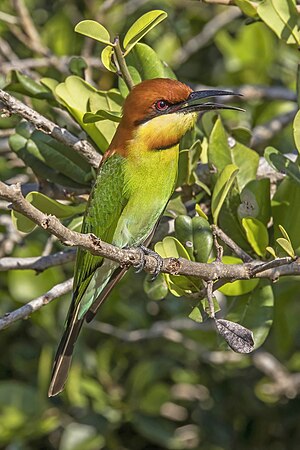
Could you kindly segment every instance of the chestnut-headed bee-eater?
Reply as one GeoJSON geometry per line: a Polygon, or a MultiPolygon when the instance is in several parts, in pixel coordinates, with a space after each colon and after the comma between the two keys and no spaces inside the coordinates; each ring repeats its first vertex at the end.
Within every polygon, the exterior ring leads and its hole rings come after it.
{"type": "MultiPolygon", "coordinates": [[[[186,132],[194,126],[197,119],[198,112],[216,109],[239,109],[212,102],[206,102],[205,99],[223,95],[232,95],[232,92],[216,90],[193,91],[190,87],[176,80],[158,78],[144,81],[134,87],[125,100],[122,118],[110,145],[102,160],[95,183],[89,198],[82,227],[82,233],[92,233],[102,240],[122,248],[140,246],[149,239],[174,190],[178,173],[179,143],[186,132]]],[[[68,374],[75,342],[84,321],[92,319],[101,303],[105,300],[110,291],[127,269],[120,269],[117,263],[99,256],[95,256],[84,250],[78,248],[75,270],[72,302],[69,311],[65,330],[56,354],[48,396],[53,396],[59,393],[63,388],[68,374]]]]}

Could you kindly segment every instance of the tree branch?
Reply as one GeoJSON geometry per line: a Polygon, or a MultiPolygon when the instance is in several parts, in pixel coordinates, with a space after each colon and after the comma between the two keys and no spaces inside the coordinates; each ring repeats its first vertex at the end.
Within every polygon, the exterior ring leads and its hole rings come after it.
{"type": "Polygon", "coordinates": [[[6,92],[0,89],[0,109],[2,109],[2,114],[16,114],[28,120],[36,129],[41,131],[46,134],[51,135],[53,138],[71,148],[85,158],[93,167],[98,168],[102,156],[92,147],[92,145],[85,140],[80,140],[66,129],[60,127],[6,92]]]}
{"type": "Polygon", "coordinates": [[[48,268],[64,264],[70,262],[74,260],[76,255],[76,249],[67,249],[69,250],[59,252],[45,256],[37,257],[25,257],[21,258],[15,257],[5,257],[0,259],[0,271],[17,270],[26,270],[31,269],[36,271],[41,272],[48,268]]]}
{"type": "Polygon", "coordinates": [[[8,327],[13,323],[21,319],[26,319],[34,312],[51,302],[55,299],[71,291],[73,284],[73,278],[66,281],[55,286],[46,293],[39,297],[31,301],[25,305],[11,312],[4,315],[0,320],[0,331],[8,327]]]}
{"type": "MultiPolygon", "coordinates": [[[[127,267],[138,265],[140,263],[141,253],[138,249],[122,249],[101,241],[95,235],[78,233],[70,230],[63,225],[56,217],[49,215],[43,213],[28,202],[23,196],[19,185],[8,186],[0,181],[0,197],[12,203],[12,208],[21,213],[30,219],[39,226],[55,236],[66,245],[80,247],[90,252],[95,255],[102,256],[117,262],[120,266],[127,267]]],[[[237,279],[247,279],[255,277],[273,279],[283,275],[300,275],[300,263],[299,259],[286,258],[278,259],[267,265],[262,261],[255,260],[247,263],[234,265],[226,264],[216,261],[212,263],[197,263],[181,258],[164,258],[161,272],[176,275],[180,275],[195,276],[207,281],[212,280],[224,279],[228,281],[233,281],[237,279]],[[260,272],[257,264],[261,264],[260,272]]],[[[157,265],[156,259],[150,255],[145,255],[145,268],[146,272],[154,273],[157,265]]]]}
{"type": "Polygon", "coordinates": [[[253,133],[250,145],[251,147],[256,149],[263,146],[284,128],[292,122],[299,108],[295,108],[292,110],[277,116],[273,118],[268,122],[262,125],[258,125],[253,129],[253,133]]]}
{"type": "Polygon", "coordinates": [[[240,9],[236,7],[226,10],[215,16],[205,25],[199,34],[193,37],[174,53],[172,60],[172,64],[176,67],[184,63],[195,53],[207,45],[219,30],[234,20],[242,15],[242,13],[240,9]]]}

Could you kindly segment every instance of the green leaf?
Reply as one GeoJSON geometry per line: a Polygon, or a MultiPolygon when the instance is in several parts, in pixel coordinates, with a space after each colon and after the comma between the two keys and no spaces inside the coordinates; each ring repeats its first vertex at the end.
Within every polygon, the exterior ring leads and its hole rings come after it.
{"type": "Polygon", "coordinates": [[[80,78],[75,76],[69,76],[64,82],[59,84],[55,90],[57,97],[61,104],[65,106],[74,118],[93,140],[102,153],[107,149],[116,130],[117,124],[111,120],[104,120],[99,123],[84,123],[83,118],[86,112],[96,113],[99,110],[120,112],[122,105],[122,98],[118,91],[114,89],[107,91],[99,91],[89,84],[80,78]]]}
{"type": "Polygon", "coordinates": [[[151,279],[151,275],[147,275],[144,280],[144,289],[146,293],[151,300],[155,300],[155,301],[164,299],[167,296],[168,292],[168,285],[163,274],[159,274],[156,279],[152,281],[151,279]]]}
{"type": "Polygon", "coordinates": [[[239,170],[237,166],[233,164],[229,164],[223,169],[218,178],[213,192],[211,206],[214,223],[217,224],[219,214],[225,199],[233,183],[237,176],[238,170],[239,170]]]}
{"type": "Polygon", "coordinates": [[[263,223],[258,220],[254,218],[242,218],[242,225],[246,233],[247,239],[249,243],[253,249],[259,256],[264,257],[266,252],[266,247],[268,246],[269,240],[268,232],[266,227],[263,223]]]}
{"type": "MultiPolygon", "coordinates": [[[[136,84],[146,79],[159,78],[171,78],[176,79],[175,75],[172,71],[170,74],[170,69],[162,61],[157,54],[151,47],[147,45],[142,43],[137,43],[126,59],[127,65],[131,76],[133,80],[134,84],[136,84]]],[[[128,89],[123,79],[119,77],[119,87],[122,94],[125,99],[128,93],[128,89]]]]}
{"type": "MultiPolygon", "coordinates": [[[[78,214],[82,214],[86,208],[86,204],[82,203],[78,205],[66,205],[59,202],[50,198],[45,195],[38,192],[33,191],[26,195],[26,200],[39,210],[49,215],[53,215],[59,218],[64,219],[78,214]]],[[[29,219],[16,211],[12,211],[12,219],[17,229],[22,232],[27,233],[31,232],[36,226],[34,222],[29,219]]]]}
{"type": "Polygon", "coordinates": [[[204,321],[202,312],[203,308],[202,308],[201,304],[197,306],[195,306],[192,310],[192,311],[188,316],[190,319],[198,323],[202,323],[204,321]]]}
{"type": "MultiPolygon", "coordinates": [[[[194,307],[192,311],[189,315],[188,317],[192,320],[198,323],[202,323],[203,322],[209,318],[210,306],[209,306],[207,298],[205,298],[200,301],[198,305],[194,307]]],[[[220,312],[220,307],[216,298],[213,295],[212,301],[213,300],[214,311],[216,314],[219,310],[220,312]]]]}
{"type": "Polygon", "coordinates": [[[298,23],[298,14],[294,0],[264,0],[258,4],[257,11],[260,18],[275,32],[277,36],[288,44],[300,44],[300,35],[298,23]]]}
{"type": "Polygon", "coordinates": [[[213,246],[213,237],[209,222],[204,218],[199,216],[195,216],[192,220],[193,241],[193,247],[194,259],[198,262],[206,263],[211,253],[213,246]]]}
{"type": "Polygon", "coordinates": [[[20,93],[34,98],[41,99],[49,99],[53,98],[52,94],[50,93],[48,89],[28,76],[23,74],[16,70],[13,70],[10,74],[10,82],[5,87],[6,90],[20,93]]]}
{"type": "Polygon", "coordinates": [[[201,208],[199,204],[196,204],[195,209],[196,213],[201,217],[206,218],[204,219],[208,220],[208,217],[207,216],[201,208]]]}
{"type": "Polygon", "coordinates": [[[260,347],[267,337],[273,322],[274,296],[272,288],[269,282],[261,281],[256,288],[248,294],[246,294],[241,296],[233,297],[228,300],[228,314],[226,315],[226,319],[239,323],[252,331],[254,335],[255,347],[256,348],[260,347]]]}
{"type": "MultiPolygon", "coordinates": [[[[299,110],[296,115],[294,119],[293,125],[294,139],[298,153],[300,153],[300,110],[299,110]]],[[[300,90],[300,87],[299,88],[300,90]]]]}
{"type": "Polygon", "coordinates": [[[56,87],[58,86],[59,82],[55,79],[47,77],[44,77],[40,79],[40,83],[45,86],[52,92],[54,93],[56,87]]]}
{"type": "Polygon", "coordinates": [[[69,67],[70,72],[74,75],[84,77],[84,73],[85,69],[87,69],[88,66],[84,58],[79,56],[74,56],[76,57],[72,57],[68,65],[69,67]]]}
{"type": "MultiPolygon", "coordinates": [[[[243,295],[248,293],[255,289],[259,282],[259,279],[252,279],[250,280],[238,280],[231,283],[228,283],[219,288],[218,290],[227,296],[234,296],[243,295]]],[[[230,256],[223,256],[222,261],[225,264],[242,264],[242,260],[236,257],[230,256]]]]}
{"type": "Polygon", "coordinates": [[[274,258],[275,260],[277,257],[277,256],[275,252],[274,248],[273,248],[269,246],[267,246],[266,248],[266,252],[267,250],[274,258]]]}
{"type": "Polygon", "coordinates": [[[300,247],[300,235],[299,231],[300,215],[300,210],[299,206],[300,202],[300,185],[289,178],[285,178],[280,184],[273,198],[272,205],[272,212],[274,224],[274,239],[282,236],[278,225],[282,225],[287,232],[294,247],[297,252],[300,247]]]}
{"type": "Polygon", "coordinates": [[[194,259],[193,250],[193,231],[192,218],[186,215],[178,215],[175,220],[175,225],[174,223],[176,237],[181,243],[182,244],[189,255],[189,257],[192,261],[194,259]]]}
{"type": "Polygon", "coordinates": [[[75,31],[78,33],[96,40],[100,42],[111,46],[113,45],[110,41],[110,35],[106,28],[104,26],[97,22],[92,20],[84,20],[80,22],[75,26],[75,31]]]}
{"type": "Polygon", "coordinates": [[[111,121],[119,123],[121,120],[121,113],[115,112],[110,112],[103,110],[99,110],[95,113],[85,113],[83,117],[83,122],[86,123],[93,123],[98,121],[107,120],[111,120],[111,121]]]}
{"type": "Polygon", "coordinates": [[[253,217],[259,220],[266,225],[267,225],[270,219],[271,214],[270,187],[270,179],[265,178],[263,179],[250,181],[244,188],[241,193],[240,197],[242,202],[238,208],[238,214],[239,218],[249,217],[253,217]]]}
{"type": "Polygon", "coordinates": [[[300,170],[297,164],[287,158],[281,153],[273,147],[266,147],[264,154],[265,159],[267,160],[271,167],[281,173],[284,173],[297,182],[300,183],[300,170]]]}
{"type": "Polygon", "coordinates": [[[249,0],[234,0],[236,5],[240,8],[243,13],[248,16],[253,18],[257,18],[257,13],[256,9],[249,0]]]}
{"type": "Polygon", "coordinates": [[[291,243],[290,237],[289,236],[287,232],[283,226],[281,225],[279,225],[279,228],[282,234],[287,241],[291,243]]]}
{"type": "Polygon", "coordinates": [[[295,253],[290,241],[284,238],[277,238],[276,241],[288,255],[293,258],[295,257],[295,253]]]}
{"type": "Polygon", "coordinates": [[[27,121],[21,121],[16,128],[16,134],[11,136],[9,140],[11,149],[30,167],[39,178],[57,183],[63,186],[78,188],[89,185],[92,177],[91,168],[84,158],[69,148],[58,142],[50,136],[36,130],[27,121]]]}
{"type": "MultiPolygon", "coordinates": [[[[164,276],[170,292],[175,296],[179,297],[190,294],[190,293],[199,291],[199,280],[192,277],[180,276],[175,276],[164,274],[164,276]]],[[[189,255],[183,246],[176,238],[170,236],[166,236],[161,242],[157,242],[154,249],[161,257],[166,258],[171,258],[169,257],[178,258],[184,258],[190,260],[189,255]]]]}
{"type": "Polygon", "coordinates": [[[208,160],[210,165],[217,169],[217,174],[213,177],[213,181],[216,182],[221,171],[229,164],[233,164],[239,168],[239,171],[237,175],[237,182],[240,192],[251,180],[255,180],[259,161],[259,157],[257,153],[239,142],[235,141],[229,146],[228,141],[228,137],[220,118],[218,118],[210,135],[208,151],[208,160]]]}
{"type": "Polygon", "coordinates": [[[117,71],[117,69],[114,63],[113,64],[113,59],[114,51],[113,47],[112,47],[108,45],[102,50],[101,55],[101,60],[105,68],[110,71],[114,73],[118,72],[117,71]]]}
{"type": "MultiPolygon", "coordinates": [[[[196,171],[199,161],[202,148],[201,143],[199,139],[197,140],[193,139],[192,145],[188,148],[184,148],[180,150],[179,157],[178,178],[177,182],[177,186],[180,186],[184,184],[191,185],[196,183],[203,184],[198,178],[196,171]]],[[[210,194],[209,190],[205,185],[205,190],[210,194]]]]}
{"type": "Polygon", "coordinates": [[[124,37],[123,46],[126,50],[125,55],[129,53],[132,48],[152,29],[167,17],[167,12],[160,10],[153,10],[146,13],[137,20],[130,28],[124,37]]]}

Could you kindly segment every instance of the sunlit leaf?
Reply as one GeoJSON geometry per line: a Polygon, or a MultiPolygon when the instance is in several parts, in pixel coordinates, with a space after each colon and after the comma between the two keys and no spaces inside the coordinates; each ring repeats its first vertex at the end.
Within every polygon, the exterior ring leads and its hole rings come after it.
{"type": "Polygon", "coordinates": [[[130,28],[126,34],[124,38],[123,45],[126,50],[126,54],[128,54],[130,50],[134,47],[137,42],[143,38],[146,34],[163,20],[167,17],[167,12],[160,10],[153,10],[146,13],[137,20],[130,28]]]}
{"type": "MultiPolygon", "coordinates": [[[[225,295],[230,296],[234,296],[243,295],[248,293],[255,289],[259,282],[259,279],[253,279],[249,280],[237,280],[231,283],[228,283],[217,289],[225,295]]],[[[223,256],[222,261],[225,264],[242,264],[242,260],[236,257],[230,256],[223,256]]]]}
{"type": "Polygon", "coordinates": [[[268,251],[274,258],[275,260],[277,257],[277,256],[273,247],[268,246],[266,247],[266,251],[268,251]]]}
{"type": "Polygon", "coordinates": [[[276,34],[279,38],[290,44],[300,44],[300,36],[298,20],[298,14],[294,0],[264,0],[258,4],[257,12],[260,17],[276,34]]]}
{"type": "Polygon", "coordinates": [[[268,232],[266,226],[261,222],[254,218],[248,217],[242,219],[242,225],[245,230],[248,242],[256,253],[263,258],[265,255],[267,245],[268,247],[269,239],[268,232]]]}
{"type": "Polygon", "coordinates": [[[211,206],[214,223],[217,224],[220,211],[227,195],[236,177],[239,170],[238,167],[233,164],[229,164],[223,169],[218,178],[213,192],[211,206]]]}
{"type": "Polygon", "coordinates": [[[289,256],[293,258],[295,257],[295,253],[290,241],[284,238],[277,238],[276,241],[289,256]]]}
{"type": "Polygon", "coordinates": [[[216,182],[222,170],[230,164],[234,164],[239,170],[237,174],[237,182],[240,192],[245,186],[245,185],[251,181],[256,179],[256,174],[259,161],[259,156],[255,151],[236,141],[229,145],[228,140],[228,136],[220,118],[219,117],[214,126],[209,139],[208,156],[209,164],[215,168],[217,173],[213,177],[213,181],[216,182]]]}
{"type": "Polygon", "coordinates": [[[257,17],[257,13],[256,9],[250,1],[251,0],[234,0],[235,4],[240,8],[242,12],[248,16],[253,18],[257,17]]]}
{"type": "Polygon", "coordinates": [[[114,63],[113,62],[113,57],[114,51],[113,47],[112,47],[108,45],[102,50],[101,55],[101,60],[105,68],[110,71],[115,73],[116,71],[117,73],[117,69],[114,63]]]}
{"type": "Polygon", "coordinates": [[[113,45],[110,41],[110,37],[109,33],[104,26],[97,22],[92,20],[84,20],[80,22],[75,26],[75,31],[86,36],[108,45],[113,45]]]}
{"type": "MultiPolygon", "coordinates": [[[[85,210],[86,206],[84,202],[78,205],[66,205],[59,202],[50,198],[45,195],[38,192],[33,191],[26,195],[26,200],[39,210],[49,215],[53,215],[59,218],[66,218],[78,214],[82,214],[85,210]]],[[[14,223],[18,230],[27,233],[31,232],[35,227],[35,223],[30,220],[26,217],[16,211],[12,211],[12,216],[14,223]]]]}
{"type": "Polygon", "coordinates": [[[293,126],[294,138],[297,150],[298,150],[298,153],[300,153],[300,110],[299,110],[296,115],[294,119],[293,126]]]}

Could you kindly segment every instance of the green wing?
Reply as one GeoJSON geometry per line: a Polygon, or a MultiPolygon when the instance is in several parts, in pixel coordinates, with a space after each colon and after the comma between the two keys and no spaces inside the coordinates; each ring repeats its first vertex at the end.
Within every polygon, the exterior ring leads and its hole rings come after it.
{"type": "MultiPolygon", "coordinates": [[[[124,198],[124,173],[123,169],[124,159],[121,155],[111,155],[104,163],[101,167],[89,199],[82,227],[82,233],[93,233],[102,240],[106,242],[111,242],[115,229],[122,211],[127,202],[126,198],[124,198]]],[[[78,249],[74,277],[74,294],[73,298],[74,306],[80,301],[86,290],[95,272],[103,263],[103,257],[94,256],[88,252],[78,249]]]]}

